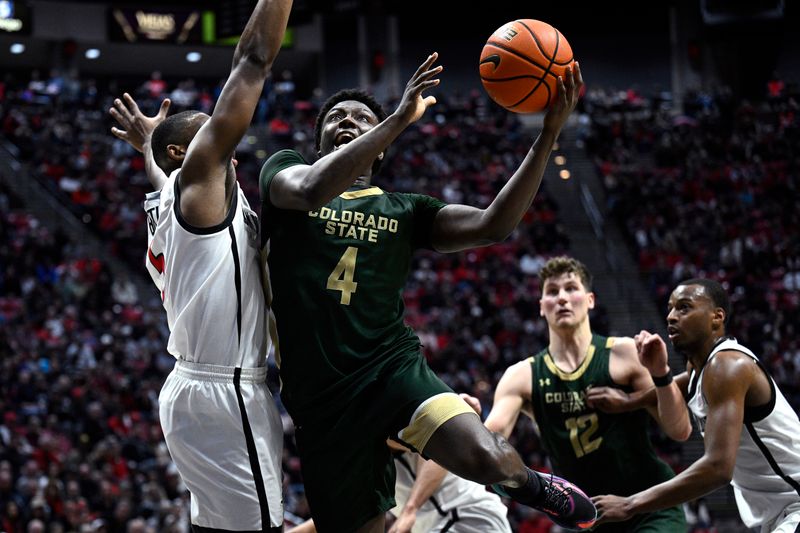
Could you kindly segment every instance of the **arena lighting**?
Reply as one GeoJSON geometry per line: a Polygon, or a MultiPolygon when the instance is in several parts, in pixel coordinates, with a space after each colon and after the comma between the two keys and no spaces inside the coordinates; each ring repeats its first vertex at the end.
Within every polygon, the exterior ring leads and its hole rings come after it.
{"type": "Polygon", "coordinates": [[[15,43],[11,44],[10,49],[11,54],[16,54],[14,55],[22,54],[25,50],[26,48],[24,44],[20,43],[15,43]]]}
{"type": "Polygon", "coordinates": [[[554,160],[555,164],[561,166],[565,164],[566,163],[566,159],[563,155],[559,155],[554,158],[554,160]]]}
{"type": "Polygon", "coordinates": [[[86,58],[91,60],[99,58],[101,54],[100,50],[96,48],[90,48],[85,51],[85,56],[86,58]]]}
{"type": "Polygon", "coordinates": [[[202,58],[202,55],[198,52],[188,52],[186,56],[186,60],[191,63],[195,63],[199,62],[202,58]]]}
{"type": "Polygon", "coordinates": [[[559,177],[564,180],[568,180],[571,176],[571,175],[570,171],[566,169],[562,169],[559,173],[559,177]]]}

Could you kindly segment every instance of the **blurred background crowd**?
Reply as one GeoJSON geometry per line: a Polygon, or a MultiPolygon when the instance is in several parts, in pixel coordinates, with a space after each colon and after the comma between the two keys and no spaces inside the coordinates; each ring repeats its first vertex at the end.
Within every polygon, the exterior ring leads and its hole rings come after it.
{"type": "MultiPolygon", "coordinates": [[[[67,224],[46,223],[29,208],[35,200],[0,179],[0,530],[8,533],[189,532],[188,495],[165,448],[158,420],[158,392],[175,359],[166,352],[167,328],[161,303],[144,270],[146,234],[142,202],[149,189],[142,156],[110,134],[112,100],[126,91],[152,116],[165,96],[173,100],[172,112],[189,109],[211,112],[223,82],[201,76],[89,76],[65,69],[17,69],[0,73],[0,151],[20,164],[11,180],[28,180],[82,226],[83,237],[76,237],[67,224]]],[[[601,183],[600,208],[609,224],[619,228],[641,277],[621,282],[643,284],[661,317],[671,289],[681,280],[703,274],[723,282],[733,298],[732,333],[760,356],[795,410],[800,409],[800,220],[800,88],[776,75],[742,98],[741,87],[674,92],[589,82],[588,89],[560,143],[591,162],[588,173],[573,172],[572,179],[601,183]]],[[[541,350],[547,343],[547,325],[539,315],[538,271],[550,256],[574,253],[562,203],[552,193],[553,168],[523,221],[508,241],[492,247],[445,255],[422,251],[415,255],[405,292],[406,321],[420,336],[429,365],[455,390],[477,396],[488,414],[497,381],[508,366],[541,350]]],[[[484,207],[491,201],[530,148],[539,125],[495,106],[480,89],[438,91],[438,104],[394,142],[375,184],[387,190],[425,193],[449,202],[484,207]]],[[[252,205],[258,205],[258,172],[263,159],[280,148],[294,148],[314,161],[313,128],[318,108],[332,90],[303,90],[291,69],[278,69],[266,84],[251,129],[237,150],[239,180],[252,205]]],[[[290,419],[282,408],[285,436],[283,464],[287,526],[309,517],[290,419]]],[[[722,530],[726,519],[735,516],[730,498],[722,509],[699,501],[685,507],[693,532],[722,530]]],[[[549,469],[533,423],[521,420],[511,440],[531,467],[549,469]]],[[[511,504],[509,516],[515,531],[526,533],[558,532],[543,515],[511,504]]],[[[615,331],[610,322],[614,301],[600,292],[591,323],[598,334],[632,335],[637,331],[615,331]]],[[[662,457],[678,471],[691,462],[684,449],[653,428],[652,437],[662,457]]],[[[279,403],[276,369],[271,367],[270,382],[279,403]]],[[[396,103],[382,94],[387,110],[396,103]]]]}

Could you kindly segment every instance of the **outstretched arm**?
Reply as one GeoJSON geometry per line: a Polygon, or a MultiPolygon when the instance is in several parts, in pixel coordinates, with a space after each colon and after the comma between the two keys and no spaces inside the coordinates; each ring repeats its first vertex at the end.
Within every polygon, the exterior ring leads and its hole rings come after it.
{"type": "Polygon", "coordinates": [[[133,99],[128,93],[124,93],[123,98],[114,100],[114,106],[108,111],[123,129],[112,127],[111,131],[113,135],[129,144],[138,151],[143,153],[145,161],[145,171],[149,181],[155,190],[160,190],[167,178],[166,174],[155,162],[151,145],[152,134],[155,129],[166,117],[171,103],[169,99],[163,100],[158,113],[152,117],[145,116],[133,99]]]}
{"type": "MultiPolygon", "coordinates": [[[[269,189],[269,200],[275,206],[284,209],[308,210],[320,207],[348,188],[358,177],[370,173],[372,164],[409,125],[420,119],[428,107],[436,103],[434,96],[422,97],[424,91],[438,85],[439,79],[434,77],[442,71],[442,66],[432,67],[438,56],[434,51],[420,66],[408,82],[398,108],[381,123],[335,151],[324,156],[311,165],[296,165],[278,172],[272,180],[269,189]]],[[[322,119],[326,122],[335,118],[330,113],[322,119]]],[[[378,120],[367,115],[364,120],[378,120]]]]}
{"type": "Polygon", "coordinates": [[[478,246],[485,246],[499,242],[507,238],[517,225],[531,205],[541,183],[545,169],[554,145],[568,117],[577,104],[583,83],[579,65],[576,61],[573,68],[567,70],[566,80],[558,79],[558,97],[545,116],[543,129],[520,166],[486,210],[464,205],[450,205],[440,210],[434,221],[432,231],[432,246],[439,252],[453,252],[478,246]]]}
{"type": "MultiPolygon", "coordinates": [[[[498,383],[495,393],[493,406],[484,425],[490,430],[508,438],[512,432],[520,414],[530,407],[533,381],[532,366],[529,361],[525,360],[517,363],[508,368],[498,383]]],[[[528,414],[532,417],[533,413],[529,411],[528,414]]]]}
{"type": "Polygon", "coordinates": [[[199,227],[210,227],[223,221],[227,213],[233,182],[228,183],[227,171],[234,150],[249,126],[266,78],[280,48],[292,4],[292,0],[259,0],[243,32],[234,54],[232,70],[217,102],[212,117],[202,126],[189,146],[182,167],[180,183],[182,189],[180,210],[188,222],[199,227]]]}
{"type": "Polygon", "coordinates": [[[704,375],[703,393],[708,403],[708,415],[705,428],[705,453],[701,458],[674,478],[644,491],[627,497],[607,495],[592,498],[601,516],[600,522],[624,521],[636,514],[651,512],[696,499],[728,483],[732,478],[744,417],[745,397],[752,381],[753,365],[744,355],[721,352],[706,368],[704,375]]]}

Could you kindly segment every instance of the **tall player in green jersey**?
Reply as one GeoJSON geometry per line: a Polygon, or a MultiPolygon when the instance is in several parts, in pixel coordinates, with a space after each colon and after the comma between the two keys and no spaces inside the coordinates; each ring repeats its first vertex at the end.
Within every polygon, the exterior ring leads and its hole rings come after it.
{"type": "MultiPolygon", "coordinates": [[[[556,473],[574,481],[590,495],[606,494],[611,490],[627,496],[675,476],[670,468],[657,457],[648,438],[647,415],[643,410],[623,413],[605,413],[615,402],[615,395],[652,389],[655,380],[639,360],[633,339],[626,337],[606,338],[592,333],[588,314],[596,299],[591,291],[591,276],[584,264],[572,258],[557,257],[549,260],[540,271],[541,292],[540,309],[549,327],[549,345],[537,355],[510,367],[498,384],[492,409],[486,421],[487,427],[508,437],[522,411],[537,422],[542,443],[549,455],[556,473]]],[[[660,403],[658,409],[650,408],[650,412],[670,438],[686,441],[692,430],[681,393],[672,382],[657,388],[660,403]],[[667,405],[677,406],[671,412],[661,408],[667,405]]],[[[687,529],[683,512],[678,506],[626,522],[599,526],[594,531],[611,532],[685,533],[687,529]]],[[[670,370],[656,369],[656,382],[670,370]]]]}
{"type": "Polygon", "coordinates": [[[317,119],[315,140],[321,158],[309,165],[297,152],[285,151],[273,155],[261,169],[262,238],[269,240],[268,262],[280,344],[282,399],[294,421],[306,492],[316,526],[321,533],[384,532],[384,513],[394,506],[394,465],[384,439],[393,438],[435,460],[457,475],[484,484],[499,484],[518,501],[544,510],[557,522],[571,529],[592,527],[597,513],[587,496],[565,480],[542,478],[527,467],[505,439],[488,431],[472,409],[432,373],[421,354],[419,338],[404,324],[402,293],[414,249],[427,248],[448,252],[488,245],[508,237],[529,207],[539,186],[555,140],[577,102],[582,83],[578,66],[559,82],[558,99],[545,116],[543,130],[519,168],[487,209],[448,204],[424,195],[385,192],[371,183],[391,142],[410,124],[419,119],[435,99],[420,93],[438,83],[437,54],[430,55],[410,80],[397,110],[388,117],[373,97],[353,89],[334,94],[322,107],[317,119]]]}

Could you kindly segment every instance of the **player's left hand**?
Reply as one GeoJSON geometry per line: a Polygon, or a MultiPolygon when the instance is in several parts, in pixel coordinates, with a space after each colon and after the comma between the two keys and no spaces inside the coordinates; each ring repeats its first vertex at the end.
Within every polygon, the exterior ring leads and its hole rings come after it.
{"type": "Polygon", "coordinates": [[[564,77],[559,77],[557,84],[557,96],[555,101],[550,105],[544,118],[544,128],[553,131],[557,133],[561,131],[569,116],[576,106],[584,85],[579,64],[576,60],[571,68],[567,68],[564,77]]]}
{"type": "Polygon", "coordinates": [[[129,143],[136,151],[143,152],[144,141],[149,138],[156,127],[166,118],[171,102],[168,98],[163,101],[157,114],[152,117],[145,116],[133,99],[128,93],[124,93],[123,98],[114,100],[114,106],[108,111],[123,129],[112,127],[111,132],[118,138],[129,143]]]}
{"type": "Polygon", "coordinates": [[[630,504],[628,498],[611,495],[603,495],[601,496],[595,496],[591,498],[597,509],[598,517],[597,524],[612,522],[617,522],[624,521],[632,517],[632,513],[629,510],[630,504]]]}

